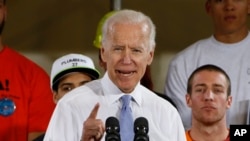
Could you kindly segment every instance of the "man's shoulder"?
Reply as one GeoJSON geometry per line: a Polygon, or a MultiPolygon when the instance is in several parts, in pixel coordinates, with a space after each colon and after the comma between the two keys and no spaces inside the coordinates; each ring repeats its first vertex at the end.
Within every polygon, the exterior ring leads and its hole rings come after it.
{"type": "Polygon", "coordinates": [[[14,62],[18,67],[19,63],[21,67],[22,66],[27,69],[31,67],[36,68],[37,68],[41,69],[42,68],[33,61],[24,55],[17,51],[7,46],[4,47],[3,55],[4,53],[4,58],[5,58],[10,61],[7,62],[14,62]]]}
{"type": "Polygon", "coordinates": [[[171,65],[178,64],[181,62],[189,61],[191,58],[191,60],[198,55],[203,51],[204,47],[206,47],[209,42],[211,42],[211,37],[207,37],[209,38],[202,39],[195,42],[191,44],[184,49],[177,53],[173,58],[170,63],[171,65]]]}
{"type": "Polygon", "coordinates": [[[191,44],[184,49],[182,50],[178,53],[177,52],[176,58],[180,58],[179,57],[194,53],[195,51],[196,53],[197,49],[201,49],[205,47],[211,40],[211,38],[204,38],[206,39],[202,39],[195,42],[191,44]]]}
{"type": "Polygon", "coordinates": [[[23,55],[19,52],[7,46],[4,46],[3,53],[4,53],[6,57],[14,59],[15,59],[27,60],[32,61],[30,60],[23,55]]]}
{"type": "MultiPolygon", "coordinates": [[[[16,51],[12,49],[7,46],[5,46],[3,52],[0,52],[3,54],[0,54],[0,58],[2,58],[2,60],[0,62],[3,64],[7,63],[6,68],[9,67],[11,67],[12,71],[16,71],[22,74],[27,74],[25,75],[26,77],[24,78],[32,78],[33,80],[33,77],[49,77],[44,69],[33,61],[28,58],[17,51],[16,51]]],[[[30,81],[30,79],[27,80],[30,81]]]]}

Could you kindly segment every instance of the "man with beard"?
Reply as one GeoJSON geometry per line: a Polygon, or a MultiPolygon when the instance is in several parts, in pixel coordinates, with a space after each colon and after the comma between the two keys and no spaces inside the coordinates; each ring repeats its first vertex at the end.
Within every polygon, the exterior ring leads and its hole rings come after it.
{"type": "Polygon", "coordinates": [[[29,60],[22,55],[18,53],[2,43],[2,32],[6,18],[7,10],[6,4],[6,0],[0,0],[0,65],[1,63],[0,75],[0,139],[2,141],[31,141],[46,131],[48,123],[52,114],[55,105],[52,99],[53,94],[50,89],[50,85],[49,77],[43,69],[33,62],[29,60]]]}
{"type": "Polygon", "coordinates": [[[191,75],[188,80],[186,100],[187,104],[191,109],[192,113],[192,124],[190,129],[186,131],[187,141],[230,141],[229,130],[227,127],[226,120],[226,113],[227,109],[231,106],[232,101],[231,90],[231,83],[229,78],[225,71],[220,68],[216,66],[212,65],[205,65],[196,69],[191,75]]]}

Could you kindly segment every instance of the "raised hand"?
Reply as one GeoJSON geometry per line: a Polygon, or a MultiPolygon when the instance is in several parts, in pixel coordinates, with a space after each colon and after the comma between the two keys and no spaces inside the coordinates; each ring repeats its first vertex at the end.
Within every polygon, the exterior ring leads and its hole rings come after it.
{"type": "Polygon", "coordinates": [[[96,118],[100,105],[101,104],[97,103],[92,110],[89,116],[85,122],[84,121],[83,128],[82,141],[100,141],[103,136],[104,132],[105,132],[105,128],[104,124],[100,119],[96,119],[96,118]]]}

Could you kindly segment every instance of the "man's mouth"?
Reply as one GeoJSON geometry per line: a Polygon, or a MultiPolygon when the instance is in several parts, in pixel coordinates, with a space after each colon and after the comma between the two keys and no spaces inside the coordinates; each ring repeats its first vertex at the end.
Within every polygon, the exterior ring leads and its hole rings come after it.
{"type": "Polygon", "coordinates": [[[129,76],[134,74],[136,72],[134,71],[126,71],[116,70],[116,72],[124,76],[129,76]]]}

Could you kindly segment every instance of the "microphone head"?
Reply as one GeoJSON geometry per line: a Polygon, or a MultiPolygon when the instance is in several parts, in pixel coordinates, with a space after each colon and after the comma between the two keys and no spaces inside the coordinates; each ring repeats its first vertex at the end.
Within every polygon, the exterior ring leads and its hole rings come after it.
{"type": "Polygon", "coordinates": [[[134,131],[136,135],[139,131],[140,132],[144,134],[147,134],[149,129],[148,127],[148,123],[147,119],[143,117],[140,117],[136,119],[134,123],[134,131]]]}
{"type": "Polygon", "coordinates": [[[114,131],[118,132],[119,133],[120,132],[120,128],[118,119],[115,117],[109,117],[106,121],[105,126],[106,124],[106,132],[108,133],[114,131]]]}
{"type": "Polygon", "coordinates": [[[119,132],[120,132],[119,122],[117,118],[113,117],[109,117],[106,121],[105,126],[106,124],[106,134],[105,141],[120,141],[120,136],[119,132]]]}

